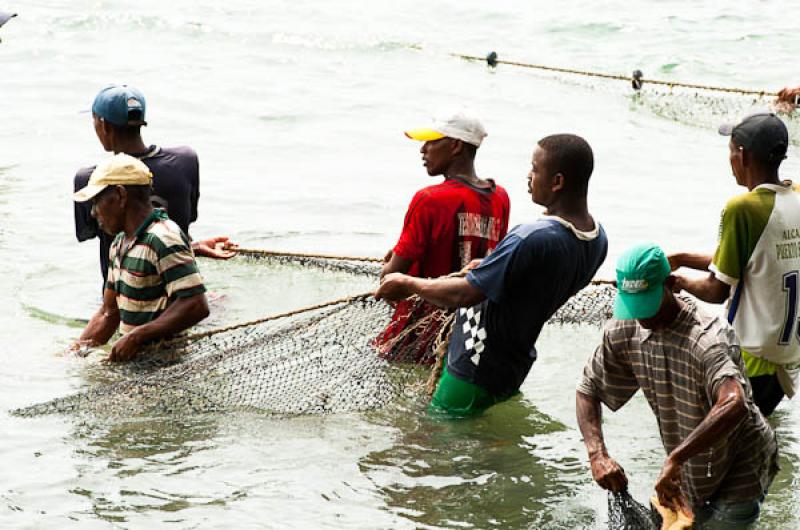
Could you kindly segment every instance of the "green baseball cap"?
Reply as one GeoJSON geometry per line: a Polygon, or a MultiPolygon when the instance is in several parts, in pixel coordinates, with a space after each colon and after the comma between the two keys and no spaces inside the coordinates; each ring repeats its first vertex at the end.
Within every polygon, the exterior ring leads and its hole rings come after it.
{"type": "Polygon", "coordinates": [[[663,285],[671,270],[669,263],[663,251],[658,245],[651,243],[644,243],[631,248],[621,255],[617,262],[616,270],[617,276],[617,294],[615,299],[613,317],[620,320],[631,319],[645,319],[653,317],[659,310],[663,294],[663,285]]]}

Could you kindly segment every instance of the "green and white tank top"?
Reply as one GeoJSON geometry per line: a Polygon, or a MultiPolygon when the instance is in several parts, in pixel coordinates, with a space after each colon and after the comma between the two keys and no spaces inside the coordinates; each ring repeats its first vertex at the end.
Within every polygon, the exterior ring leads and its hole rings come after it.
{"type": "Polygon", "coordinates": [[[723,211],[720,229],[720,240],[710,268],[718,279],[731,286],[731,295],[728,301],[728,318],[738,335],[742,348],[750,356],[766,361],[762,366],[773,364],[785,393],[790,397],[794,394],[797,378],[800,373],[800,270],[800,188],[786,181],[785,185],[763,184],[730,200],[723,211]]]}

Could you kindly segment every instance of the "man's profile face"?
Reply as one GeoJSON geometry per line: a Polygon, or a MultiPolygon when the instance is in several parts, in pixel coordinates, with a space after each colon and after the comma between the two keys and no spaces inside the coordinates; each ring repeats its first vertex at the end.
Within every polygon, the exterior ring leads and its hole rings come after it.
{"type": "Polygon", "coordinates": [[[123,211],[120,194],[117,186],[109,186],[92,199],[92,205],[91,214],[98,222],[99,227],[108,234],[113,236],[123,230],[123,211]]]}
{"type": "Polygon", "coordinates": [[[531,169],[528,175],[528,191],[531,195],[534,203],[545,206],[552,202],[552,192],[551,187],[552,183],[551,172],[548,163],[546,151],[537,145],[533,153],[531,169]]]}
{"type": "Polygon", "coordinates": [[[448,137],[445,137],[437,140],[427,141],[421,146],[420,153],[422,154],[423,164],[430,176],[435,176],[444,174],[447,170],[452,160],[453,156],[452,150],[454,140],[448,137]]]}

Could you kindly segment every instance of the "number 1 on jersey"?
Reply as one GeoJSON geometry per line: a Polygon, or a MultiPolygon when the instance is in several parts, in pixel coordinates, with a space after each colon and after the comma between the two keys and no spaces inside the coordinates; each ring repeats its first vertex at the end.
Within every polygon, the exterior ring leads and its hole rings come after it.
{"type": "MultiPolygon", "coordinates": [[[[798,271],[791,271],[783,275],[783,289],[787,294],[786,313],[786,317],[780,337],[779,344],[784,345],[789,344],[796,320],[797,313],[798,289],[798,271]]],[[[800,341],[800,329],[797,329],[798,339],[800,341]]]]}

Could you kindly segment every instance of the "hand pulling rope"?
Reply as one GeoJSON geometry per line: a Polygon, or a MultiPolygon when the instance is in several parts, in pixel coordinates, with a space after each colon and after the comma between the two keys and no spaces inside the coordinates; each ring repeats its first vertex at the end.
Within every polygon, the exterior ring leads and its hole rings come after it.
{"type": "Polygon", "coordinates": [[[499,64],[559,73],[563,73],[588,77],[593,77],[631,82],[633,88],[638,91],[644,83],[665,86],[671,89],[675,87],[746,95],[767,96],[777,96],[777,92],[708,85],[651,79],[644,79],[641,70],[635,70],[631,76],[627,76],[582,70],[498,59],[496,52],[492,52],[485,57],[451,52],[451,56],[470,61],[484,61],[491,67],[495,67],[499,64]]]}

